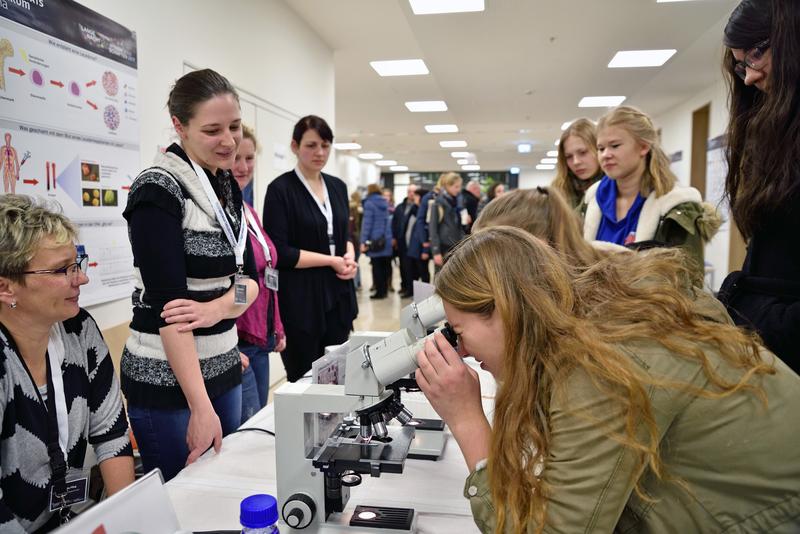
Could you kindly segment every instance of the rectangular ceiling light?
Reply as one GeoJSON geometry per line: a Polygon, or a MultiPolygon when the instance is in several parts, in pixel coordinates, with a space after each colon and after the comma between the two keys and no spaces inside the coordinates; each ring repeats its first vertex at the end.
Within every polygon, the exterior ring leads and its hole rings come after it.
{"type": "Polygon", "coordinates": [[[428,125],[425,125],[425,130],[429,133],[455,133],[459,131],[457,125],[453,124],[432,124],[428,125]]]}
{"type": "Polygon", "coordinates": [[[405,105],[410,112],[438,112],[447,111],[447,106],[445,102],[440,100],[436,100],[434,101],[413,101],[405,102],[405,105]]]}
{"type": "Polygon", "coordinates": [[[409,0],[410,6],[415,15],[421,15],[451,13],[476,12],[485,11],[484,0],[409,0]]]}
{"type": "Polygon", "coordinates": [[[521,143],[517,145],[517,149],[519,153],[530,153],[532,149],[532,145],[528,143],[521,143]]]}
{"type": "Polygon", "coordinates": [[[546,154],[547,157],[550,158],[557,157],[558,155],[558,151],[554,150],[550,151],[549,150],[546,154]]]}
{"type": "Polygon", "coordinates": [[[562,123],[561,128],[562,131],[566,130],[572,123],[574,121],[565,121],[567,122],[562,123]]]}
{"type": "Polygon", "coordinates": [[[470,160],[465,158],[461,159],[457,159],[456,163],[459,165],[464,165],[469,164],[470,160]]]}
{"type": "Polygon", "coordinates": [[[557,158],[549,158],[545,157],[547,158],[542,158],[540,162],[542,164],[556,164],[557,162],[557,158]]]}
{"type": "Polygon", "coordinates": [[[363,147],[359,144],[354,142],[346,143],[333,143],[333,147],[338,150],[359,150],[363,147]]]}
{"type": "Polygon", "coordinates": [[[421,75],[425,75],[429,74],[429,70],[422,59],[410,59],[406,60],[371,61],[369,65],[381,76],[398,76],[421,75]]]}
{"type": "Polygon", "coordinates": [[[379,153],[363,153],[358,156],[358,157],[365,160],[379,160],[383,158],[383,155],[379,153]]]}
{"type": "Polygon", "coordinates": [[[474,164],[470,164],[466,165],[462,165],[462,170],[467,171],[479,171],[480,169],[480,165],[474,164]]]}
{"type": "Polygon", "coordinates": [[[549,164],[539,164],[537,165],[536,166],[536,170],[551,170],[555,169],[555,165],[549,164]]]}
{"type": "Polygon", "coordinates": [[[378,160],[380,161],[375,161],[375,164],[379,166],[393,166],[397,165],[397,161],[393,160],[378,160]]]}
{"type": "Polygon", "coordinates": [[[624,96],[588,96],[582,98],[577,107],[614,107],[623,103],[627,97],[624,96]]]}
{"type": "Polygon", "coordinates": [[[465,151],[455,151],[457,152],[452,152],[450,153],[451,157],[456,158],[468,158],[470,157],[470,153],[465,151]]]}
{"type": "Polygon", "coordinates": [[[607,68],[624,68],[647,67],[657,67],[661,66],[678,51],[674,49],[665,49],[663,50],[640,50],[618,51],[609,63],[607,68]]]}
{"type": "Polygon", "coordinates": [[[390,166],[390,170],[395,171],[401,172],[402,171],[408,171],[409,169],[407,166],[401,165],[390,166]]]}
{"type": "Polygon", "coordinates": [[[520,168],[518,167],[510,167],[509,172],[512,174],[519,174],[520,172],[520,168]]]}
{"type": "Polygon", "coordinates": [[[440,147],[445,148],[462,148],[467,147],[467,142],[462,140],[452,140],[448,141],[440,141],[440,147]]]}

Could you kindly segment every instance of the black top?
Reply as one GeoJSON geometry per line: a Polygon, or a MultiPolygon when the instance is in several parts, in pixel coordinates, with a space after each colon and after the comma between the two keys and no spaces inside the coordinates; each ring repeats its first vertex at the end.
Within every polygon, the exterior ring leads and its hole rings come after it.
{"type": "Polygon", "coordinates": [[[470,224],[466,228],[467,233],[470,233],[473,225],[478,215],[478,207],[480,199],[467,190],[465,189],[461,191],[464,207],[467,211],[470,216],[471,220],[470,224]]]}
{"type": "MultiPolygon", "coordinates": [[[[263,227],[272,240],[278,252],[277,268],[280,272],[280,298],[279,303],[282,320],[287,332],[305,332],[317,335],[326,330],[325,314],[336,307],[342,312],[342,321],[348,322],[354,319],[358,311],[352,280],[339,280],[331,267],[295,269],[301,249],[326,255],[330,254],[326,219],[311,194],[293,170],[278,177],[269,185],[264,201],[263,227]]],[[[328,192],[333,214],[333,234],[336,256],[342,256],[347,252],[349,205],[346,185],[341,179],[322,173],[328,192]]]]}

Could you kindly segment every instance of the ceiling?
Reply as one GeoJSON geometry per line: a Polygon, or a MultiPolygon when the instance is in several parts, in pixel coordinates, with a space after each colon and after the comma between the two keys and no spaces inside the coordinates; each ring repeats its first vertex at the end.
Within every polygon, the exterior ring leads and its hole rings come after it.
{"type": "Polygon", "coordinates": [[[589,95],[627,95],[626,104],[635,105],[656,117],[721,79],[722,32],[726,19],[739,0],[702,0],[659,4],[654,0],[486,0],[485,12],[414,16],[407,0],[286,0],[287,5],[309,24],[334,51],[336,102],[336,142],[355,141],[362,145],[362,152],[377,152],[415,171],[461,170],[449,153],[456,150],[473,152],[482,170],[506,170],[514,165],[531,171],[559,136],[561,123],[584,115],[596,120],[605,110],[598,108],[578,108],[578,100],[589,95]],[[618,50],[677,49],[677,53],[663,66],[654,68],[608,69],[607,64],[618,50]],[[381,77],[368,65],[371,60],[423,58],[431,73],[423,76],[381,77]],[[410,113],[403,102],[418,100],[444,100],[449,108],[446,112],[410,113]],[[456,123],[461,131],[455,134],[426,134],[424,124],[456,123]],[[440,140],[466,140],[467,149],[440,149],[440,140]],[[518,154],[516,145],[523,142],[534,144],[531,154],[518,154]]]}

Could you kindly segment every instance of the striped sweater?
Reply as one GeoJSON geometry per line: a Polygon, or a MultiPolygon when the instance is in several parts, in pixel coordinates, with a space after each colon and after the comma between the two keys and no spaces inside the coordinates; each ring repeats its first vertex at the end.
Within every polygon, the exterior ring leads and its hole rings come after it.
{"type": "MultiPolygon", "coordinates": [[[[0,325],[0,532],[14,534],[34,531],[47,522],[51,515],[48,506],[49,489],[51,473],[47,454],[47,412],[36,394],[34,385],[21,361],[15,342],[7,330],[0,325]]],[[[132,455],[128,434],[128,424],[117,379],[107,347],[94,320],[86,311],[81,309],[78,315],[59,324],[65,352],[61,367],[68,414],[67,479],[88,476],[89,466],[84,466],[87,445],[92,444],[99,463],[115,457],[132,455]]]]}
{"type": "MultiPolygon", "coordinates": [[[[236,269],[234,252],[216,219],[214,211],[186,155],[179,145],[172,144],[166,153],[158,155],[154,166],[141,172],[132,185],[124,215],[129,224],[129,234],[134,256],[135,280],[131,334],[126,343],[121,362],[122,388],[129,402],[137,406],[162,409],[181,409],[187,407],[187,402],[167,359],[159,332],[166,324],[160,316],[164,305],[173,299],[184,298],[202,302],[213,300],[225,294],[231,286],[236,269]]],[[[225,319],[210,327],[194,330],[195,343],[207,392],[212,400],[242,382],[235,319],[225,319]]],[[[241,222],[241,193],[230,174],[222,171],[215,176],[206,171],[212,185],[221,199],[236,236],[241,222]]],[[[256,279],[252,248],[248,242],[245,260],[245,272],[256,279]]]]}

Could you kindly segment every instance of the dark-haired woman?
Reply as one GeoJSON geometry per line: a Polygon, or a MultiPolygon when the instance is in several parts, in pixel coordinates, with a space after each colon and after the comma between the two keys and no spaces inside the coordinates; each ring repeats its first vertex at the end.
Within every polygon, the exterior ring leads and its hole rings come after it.
{"type": "Polygon", "coordinates": [[[800,371],[800,205],[800,31],[800,4],[794,0],[744,0],[733,12],[725,29],[724,43],[727,48],[724,65],[730,93],[730,118],[728,130],[726,193],[730,202],[733,218],[748,244],[747,255],[741,270],[730,274],[721,287],[720,297],[736,323],[758,333],[766,345],[796,371],[800,371]]]}
{"type": "Polygon", "coordinates": [[[353,280],[357,271],[353,243],[348,238],[349,205],[346,185],[340,179],[322,172],[330,154],[334,134],[324,119],[311,115],[302,118],[294,127],[291,148],[297,158],[297,167],[276,178],[269,186],[265,198],[263,215],[264,227],[277,248],[281,292],[280,311],[286,335],[287,347],[281,354],[288,380],[293,382],[302,377],[311,367],[313,361],[323,355],[325,346],[344,343],[347,339],[357,312],[353,280]]]}
{"type": "Polygon", "coordinates": [[[127,398],[130,419],[146,471],[158,466],[167,480],[213,445],[218,452],[222,437],[239,426],[241,418],[241,370],[235,321],[257,297],[258,288],[252,249],[247,236],[240,189],[230,172],[242,134],[238,95],[226,79],[212,70],[200,70],[182,76],[169,94],[168,107],[179,141],[157,156],[153,166],[141,172],[132,185],[124,215],[128,222],[136,276],[131,334],[124,349],[121,364],[122,388],[127,398]]]}

